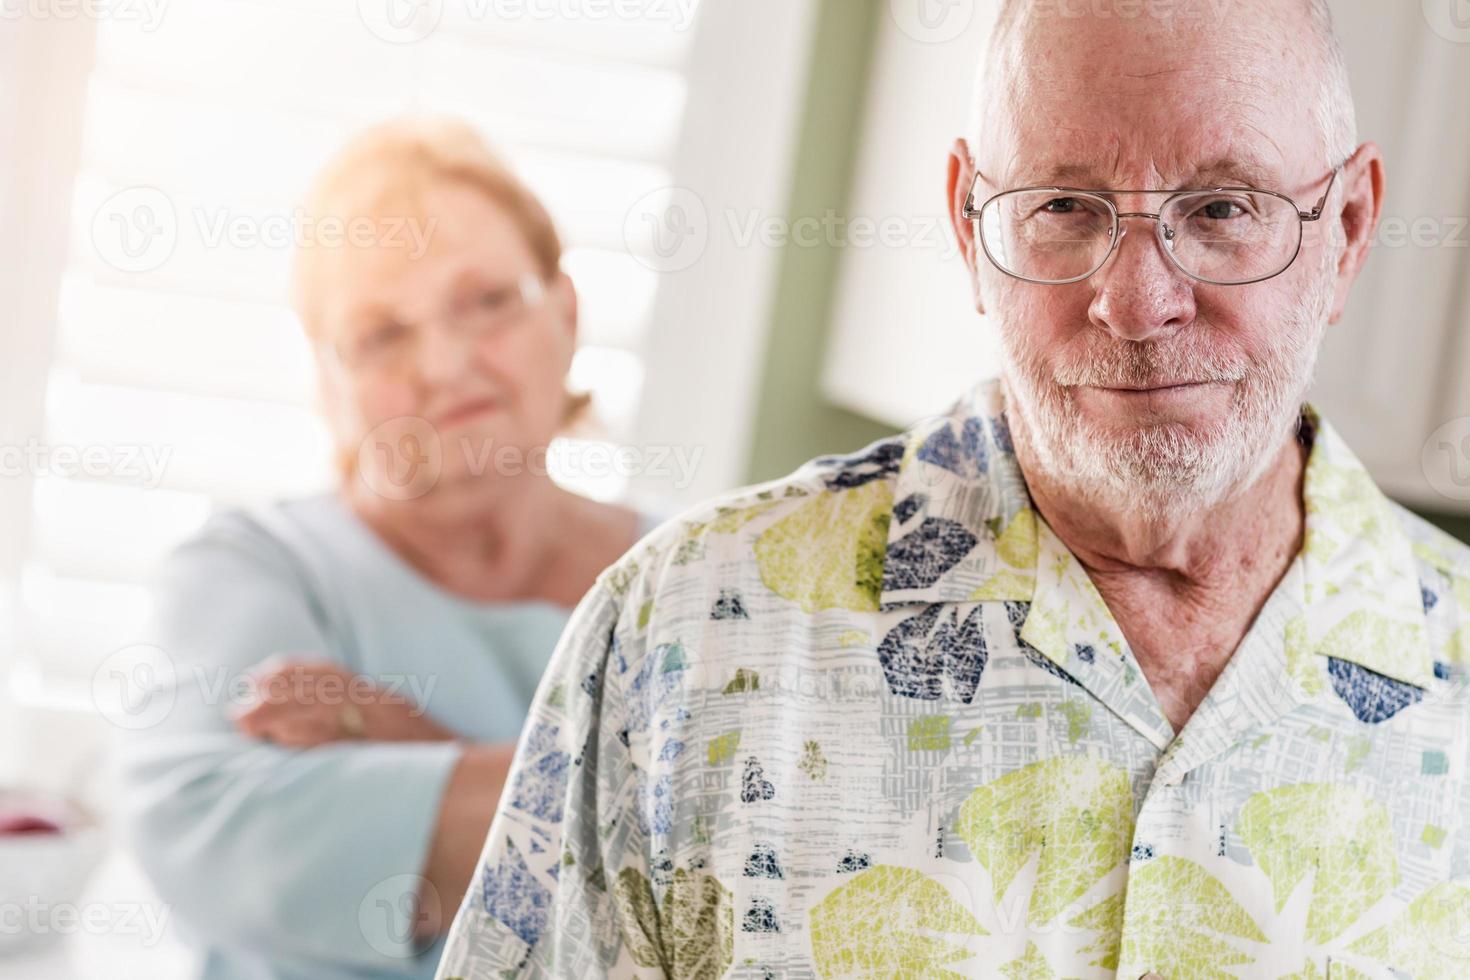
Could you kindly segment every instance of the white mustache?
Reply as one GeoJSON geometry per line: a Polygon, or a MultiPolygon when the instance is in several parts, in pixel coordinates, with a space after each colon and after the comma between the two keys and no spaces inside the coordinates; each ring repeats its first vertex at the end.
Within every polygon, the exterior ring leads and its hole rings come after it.
{"type": "Polygon", "coordinates": [[[1212,375],[1202,376],[1198,373],[1192,373],[1183,377],[1174,376],[1153,378],[1132,376],[1124,377],[1088,377],[1074,381],[1064,381],[1057,378],[1057,384],[1064,387],[1146,388],[1157,388],[1189,384],[1212,383],[1237,383],[1244,379],[1240,376],[1212,375]]]}
{"type": "Polygon", "coordinates": [[[1106,354],[1088,358],[1086,362],[1075,367],[1064,367],[1054,371],[1053,382],[1064,387],[1086,386],[1101,387],[1160,387],[1173,384],[1214,382],[1239,382],[1247,376],[1247,371],[1239,362],[1224,363],[1212,358],[1173,354],[1164,357],[1123,354],[1106,354]]]}

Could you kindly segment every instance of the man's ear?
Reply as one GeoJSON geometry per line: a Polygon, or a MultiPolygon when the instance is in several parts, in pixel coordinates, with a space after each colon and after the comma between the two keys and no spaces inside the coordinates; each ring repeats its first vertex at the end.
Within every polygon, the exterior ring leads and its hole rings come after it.
{"type": "Polygon", "coordinates": [[[1343,203],[1340,215],[1330,230],[1344,242],[1344,248],[1337,265],[1335,290],[1329,322],[1336,323],[1340,320],[1352,285],[1366,261],[1379,227],[1385,187],[1385,177],[1382,154],[1376,143],[1368,142],[1363,144],[1345,164],[1339,180],[1343,185],[1343,203]]]}
{"type": "Polygon", "coordinates": [[[977,256],[979,248],[975,223],[962,215],[975,175],[975,167],[966,139],[956,139],[949,156],[947,189],[948,207],[954,233],[968,269],[976,311],[984,313],[978,275],[977,256]]]}

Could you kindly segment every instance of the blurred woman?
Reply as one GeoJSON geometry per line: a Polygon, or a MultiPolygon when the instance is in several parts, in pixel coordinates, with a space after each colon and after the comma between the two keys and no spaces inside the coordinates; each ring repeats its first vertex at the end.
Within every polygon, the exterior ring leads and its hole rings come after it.
{"type": "Polygon", "coordinates": [[[559,239],[546,210],[466,126],[411,120],[373,129],[352,142],[321,174],[307,205],[322,239],[297,251],[296,304],[317,356],[322,401],[341,457],[342,481],[334,493],[219,514],[163,563],[156,590],[156,638],[172,680],[163,720],[131,736],[122,754],[126,825],[147,872],[203,956],[203,976],[212,980],[433,976],[440,938],[471,878],[531,696],[568,615],[597,574],[651,529],[655,518],[573,494],[546,476],[546,445],[576,421],[587,400],[565,388],[577,333],[577,296],[560,263],[559,239]]]}

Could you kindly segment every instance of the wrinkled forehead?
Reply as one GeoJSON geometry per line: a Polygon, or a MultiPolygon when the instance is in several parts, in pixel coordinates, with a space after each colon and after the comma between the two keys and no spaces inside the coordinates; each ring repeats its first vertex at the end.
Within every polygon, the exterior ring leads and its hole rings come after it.
{"type": "Polygon", "coordinates": [[[1062,16],[1054,12],[1067,5],[1042,2],[1029,7],[992,51],[977,97],[982,100],[981,126],[975,149],[977,165],[987,183],[1008,187],[1055,183],[1074,186],[1171,187],[1241,184],[1277,187],[1313,170],[1322,153],[1322,72],[1306,51],[1306,18],[1284,16],[1280,9],[1249,3],[1183,5],[1204,12],[1195,18],[1062,16]]]}
{"type": "Polygon", "coordinates": [[[1299,176],[1311,169],[1310,157],[1302,157],[1300,165],[1272,140],[1262,139],[1259,129],[1217,122],[1198,126],[1186,120],[1166,129],[1110,128],[1095,117],[1087,125],[1070,132],[1032,132],[1019,135],[1008,154],[985,155],[977,162],[983,183],[997,191],[1030,186],[1051,186],[1106,189],[1197,189],[1246,186],[1270,190],[1287,190],[1301,181],[1299,176]]]}

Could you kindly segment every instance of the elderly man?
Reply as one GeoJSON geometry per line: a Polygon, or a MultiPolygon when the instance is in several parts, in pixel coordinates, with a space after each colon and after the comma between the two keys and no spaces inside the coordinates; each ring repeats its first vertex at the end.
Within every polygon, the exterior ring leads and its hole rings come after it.
{"type": "Polygon", "coordinates": [[[1375,145],[1356,146],[1351,98],[1325,6],[1310,0],[1253,0],[1226,5],[1177,4],[1178,16],[1108,17],[1047,3],[1006,5],[982,77],[973,139],[955,144],[947,189],[978,305],[1002,336],[1003,366],[940,419],[846,457],[819,457],[784,479],[741,491],[662,526],[606,573],[578,609],[543,682],[478,873],[448,942],[440,977],[1350,977],[1470,975],[1470,695],[1461,665],[1470,649],[1470,551],[1385,498],[1332,426],[1304,399],[1325,325],[1338,319],[1376,231],[1385,180],[1375,145]]]}

